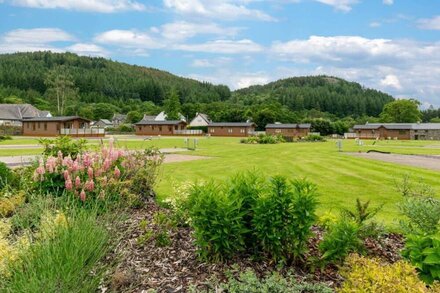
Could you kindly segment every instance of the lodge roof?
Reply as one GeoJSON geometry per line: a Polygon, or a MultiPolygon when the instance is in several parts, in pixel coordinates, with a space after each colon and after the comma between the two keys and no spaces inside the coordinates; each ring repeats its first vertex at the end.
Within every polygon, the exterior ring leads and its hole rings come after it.
{"type": "Polygon", "coordinates": [[[25,122],[29,121],[34,122],[52,122],[50,121],[58,122],[62,122],[74,120],[78,119],[90,122],[91,120],[77,116],[58,116],[54,117],[37,117],[22,119],[21,121],[25,122]]]}
{"type": "Polygon", "coordinates": [[[268,124],[266,125],[266,129],[287,129],[298,128],[302,128],[306,129],[311,128],[311,124],[303,123],[305,124],[283,124],[277,123],[279,124],[268,124]]]}
{"type": "Polygon", "coordinates": [[[251,122],[216,122],[212,123],[210,123],[209,122],[208,127],[250,127],[255,126],[255,123],[251,122]]]}
{"type": "Polygon", "coordinates": [[[172,120],[166,121],[168,120],[162,121],[142,120],[134,124],[137,125],[177,125],[181,123],[187,124],[186,123],[186,122],[182,120],[172,120]]]}
{"type": "Polygon", "coordinates": [[[47,111],[41,111],[33,106],[29,104],[0,104],[0,120],[19,120],[27,118],[38,117],[42,117],[46,116],[51,113],[47,111]]]}
{"type": "Polygon", "coordinates": [[[352,128],[355,130],[375,130],[381,127],[384,127],[385,129],[396,130],[440,130],[440,123],[368,123],[364,125],[356,125],[352,128]]]}

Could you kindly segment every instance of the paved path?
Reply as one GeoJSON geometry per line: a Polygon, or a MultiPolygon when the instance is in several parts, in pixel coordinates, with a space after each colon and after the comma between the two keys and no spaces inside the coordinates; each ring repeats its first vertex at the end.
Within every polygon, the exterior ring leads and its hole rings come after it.
{"type": "MultiPolygon", "coordinates": [[[[182,162],[196,160],[208,159],[211,157],[191,155],[181,154],[176,154],[176,152],[180,152],[187,151],[187,149],[181,148],[165,148],[159,150],[165,154],[164,163],[182,162]]],[[[29,165],[39,157],[38,155],[25,155],[21,156],[0,156],[0,162],[4,162],[10,167],[17,167],[27,165],[29,165]]]]}
{"type": "Polygon", "coordinates": [[[347,153],[350,155],[370,159],[387,162],[417,167],[440,171],[440,156],[430,155],[412,155],[392,154],[370,153],[347,153]]]}

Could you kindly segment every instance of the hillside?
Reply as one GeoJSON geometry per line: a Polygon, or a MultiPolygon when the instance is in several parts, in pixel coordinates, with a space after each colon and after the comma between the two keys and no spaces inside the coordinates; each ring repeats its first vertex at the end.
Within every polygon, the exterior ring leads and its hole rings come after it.
{"type": "Polygon", "coordinates": [[[78,114],[91,119],[110,118],[114,112],[126,113],[132,111],[138,112],[135,118],[144,113],[155,113],[161,109],[164,100],[170,96],[170,91],[174,89],[179,97],[182,105],[181,111],[186,117],[191,117],[197,112],[207,113],[215,121],[241,121],[249,119],[263,123],[267,121],[296,122],[310,116],[309,112],[313,111],[313,117],[317,117],[316,113],[325,117],[345,117],[378,116],[385,104],[393,100],[391,96],[373,89],[367,89],[356,83],[333,77],[324,76],[294,77],[231,92],[227,86],[211,84],[177,76],[157,69],[125,64],[102,58],[84,57],[69,53],[33,52],[33,53],[0,54],[0,102],[13,102],[17,100],[35,105],[41,109],[55,111],[54,103],[50,100],[45,81],[50,71],[61,66],[70,76],[78,94],[76,99],[69,99],[65,114],[78,114]]]}
{"type": "MultiPolygon", "coordinates": [[[[167,93],[172,87],[177,89],[182,102],[207,102],[227,100],[231,93],[226,86],[215,86],[211,84],[176,76],[167,72],[151,68],[130,65],[101,58],[84,57],[69,53],[33,52],[35,53],[21,53],[0,55],[0,86],[15,89],[22,91],[32,90],[41,95],[45,94],[47,88],[44,81],[49,70],[59,65],[64,65],[72,77],[77,88],[82,102],[92,103],[103,102],[113,103],[118,100],[137,99],[144,101],[151,101],[157,104],[161,104],[167,93]]],[[[31,95],[21,92],[20,97],[28,101],[31,95]]]]}
{"type": "Polygon", "coordinates": [[[256,101],[275,100],[294,111],[310,110],[313,109],[334,114],[339,117],[368,115],[366,116],[376,116],[380,114],[384,105],[389,102],[393,101],[393,97],[389,95],[373,89],[368,89],[355,82],[349,82],[339,78],[326,76],[311,76],[307,77],[294,77],[280,80],[263,85],[258,85],[239,90],[234,93],[234,99],[245,104],[250,104],[256,101]]]}

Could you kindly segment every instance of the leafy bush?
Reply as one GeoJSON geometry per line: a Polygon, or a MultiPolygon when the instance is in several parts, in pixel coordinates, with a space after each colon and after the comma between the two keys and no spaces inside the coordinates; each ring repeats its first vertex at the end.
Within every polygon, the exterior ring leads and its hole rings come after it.
{"type": "Polygon", "coordinates": [[[409,260],[417,269],[422,280],[429,284],[436,280],[440,280],[440,234],[425,236],[417,235],[410,235],[407,237],[404,250],[402,252],[402,256],[409,260]]]}
{"type": "Polygon", "coordinates": [[[316,220],[315,210],[317,206],[316,193],[316,186],[305,180],[299,180],[295,181],[290,185],[284,177],[273,177],[270,191],[257,201],[254,214],[253,223],[256,239],[265,251],[270,254],[275,260],[284,262],[301,259],[307,249],[307,241],[311,235],[311,226],[316,220]]]}
{"type": "Polygon", "coordinates": [[[235,277],[232,273],[229,273],[228,280],[224,283],[210,285],[213,287],[219,288],[222,292],[236,293],[247,292],[260,292],[299,293],[303,292],[316,293],[330,293],[334,291],[332,289],[320,283],[314,284],[303,282],[298,282],[295,277],[289,274],[285,277],[276,272],[268,275],[262,279],[258,278],[254,271],[249,269],[235,277]]]}
{"type": "Polygon", "coordinates": [[[109,250],[109,232],[97,222],[97,218],[94,213],[86,212],[78,212],[68,220],[66,225],[59,225],[53,229],[56,236],[43,238],[28,248],[28,252],[20,255],[19,260],[10,266],[10,277],[1,279],[0,288],[1,292],[95,292],[101,279],[102,270],[95,266],[109,250]]]}
{"type": "Polygon", "coordinates": [[[0,198],[0,217],[7,217],[11,216],[18,207],[22,205],[25,201],[25,195],[23,191],[21,191],[14,195],[8,197],[4,197],[0,198]]]}
{"type": "Polygon", "coordinates": [[[276,144],[285,142],[285,139],[280,135],[272,135],[260,134],[257,136],[252,136],[247,138],[241,139],[240,143],[249,144],[276,144]]]}
{"type": "Polygon", "coordinates": [[[341,293],[358,292],[372,292],[383,293],[394,292],[398,293],[413,292],[429,292],[425,285],[417,276],[414,267],[403,261],[400,261],[393,264],[382,264],[379,259],[371,258],[367,258],[353,254],[348,257],[344,266],[340,272],[345,279],[340,290],[337,291],[341,293]]]}
{"type": "Polygon", "coordinates": [[[322,254],[320,261],[324,264],[343,261],[350,253],[362,250],[363,244],[359,236],[359,225],[351,220],[342,218],[334,224],[330,226],[329,230],[325,233],[323,240],[319,243],[319,248],[322,254]]]}
{"type": "Polygon", "coordinates": [[[0,135],[0,141],[8,140],[12,140],[12,137],[9,135],[0,135]]]}
{"type": "Polygon", "coordinates": [[[5,186],[10,185],[14,185],[16,184],[18,180],[17,175],[16,177],[14,173],[5,163],[1,162],[0,163],[0,190],[2,190],[5,186]]]}
{"type": "Polygon", "coordinates": [[[65,156],[69,156],[75,160],[78,155],[83,153],[87,148],[87,141],[84,139],[73,140],[73,139],[67,136],[59,136],[55,139],[49,139],[43,138],[38,141],[43,146],[44,150],[43,151],[43,155],[48,156],[58,156],[59,153],[61,153],[65,156]]]}
{"type": "Polygon", "coordinates": [[[310,134],[303,138],[304,141],[313,142],[320,142],[325,141],[325,138],[320,135],[316,134],[310,134]]]}
{"type": "Polygon", "coordinates": [[[40,160],[39,165],[35,170],[34,177],[37,186],[42,194],[53,193],[57,195],[70,195],[84,203],[93,202],[105,203],[119,200],[122,195],[129,195],[129,189],[141,188],[140,192],[150,192],[157,175],[157,167],[162,163],[162,156],[154,151],[147,150],[143,152],[128,152],[118,149],[113,149],[113,142],[111,139],[108,147],[102,146],[101,150],[95,153],[86,152],[82,154],[78,154],[74,161],[70,156],[63,157],[63,155],[60,151],[56,157],[52,156],[40,160]],[[132,182],[128,180],[135,180],[132,182]]]}
{"type": "Polygon", "coordinates": [[[307,242],[311,234],[311,226],[316,220],[315,210],[317,205],[315,185],[305,180],[296,180],[289,183],[284,177],[275,177],[269,182],[257,174],[246,173],[239,174],[227,181],[222,185],[211,183],[204,185],[197,185],[192,188],[187,203],[183,207],[189,209],[190,223],[195,231],[196,240],[203,257],[217,259],[229,257],[241,251],[256,252],[263,251],[271,255],[275,261],[287,262],[301,260],[307,249],[307,242]]]}
{"type": "Polygon", "coordinates": [[[344,209],[342,211],[342,215],[347,218],[353,221],[359,225],[359,236],[363,239],[368,238],[366,237],[378,238],[385,232],[383,226],[372,220],[376,215],[382,208],[382,206],[372,209],[370,207],[370,202],[369,200],[364,203],[361,202],[360,199],[356,199],[356,205],[354,210],[344,209]]]}
{"type": "Polygon", "coordinates": [[[228,196],[221,187],[211,182],[205,185],[195,185],[190,193],[189,200],[191,223],[194,229],[196,241],[200,255],[204,258],[221,259],[230,257],[236,253],[245,249],[244,235],[248,232],[242,220],[244,214],[241,210],[241,202],[228,196]]]}
{"type": "Polygon", "coordinates": [[[436,199],[431,197],[419,196],[410,196],[405,198],[399,206],[400,211],[407,219],[399,222],[405,234],[433,234],[439,231],[440,211],[440,201],[436,199]]]}

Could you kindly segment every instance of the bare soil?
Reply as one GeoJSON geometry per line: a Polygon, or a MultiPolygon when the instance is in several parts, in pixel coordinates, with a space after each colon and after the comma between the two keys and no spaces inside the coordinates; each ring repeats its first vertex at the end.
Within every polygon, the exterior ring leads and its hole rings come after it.
{"type": "Polygon", "coordinates": [[[380,161],[393,163],[411,166],[429,169],[433,170],[440,171],[440,156],[430,155],[431,156],[423,155],[413,155],[393,154],[371,153],[347,153],[353,156],[375,160],[380,161]]]}

